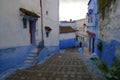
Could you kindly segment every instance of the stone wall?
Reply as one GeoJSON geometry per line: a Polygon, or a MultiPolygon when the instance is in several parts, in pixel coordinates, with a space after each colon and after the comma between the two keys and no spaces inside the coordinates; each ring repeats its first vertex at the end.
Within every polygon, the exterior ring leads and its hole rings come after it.
{"type": "Polygon", "coordinates": [[[113,0],[112,1],[111,3],[108,3],[108,5],[102,9],[102,10],[99,14],[99,38],[103,40],[109,42],[107,41],[113,40],[120,41],[120,36],[119,38],[120,30],[120,21],[119,23],[120,15],[120,5],[118,5],[120,2],[119,0],[116,0],[116,2],[113,2],[113,0]]]}
{"type": "MultiPolygon", "coordinates": [[[[99,20],[99,28],[98,32],[99,34],[99,38],[103,41],[104,45],[103,43],[103,49],[102,54],[101,52],[103,58],[102,59],[104,63],[108,64],[110,64],[106,66],[111,66],[114,58],[115,58],[116,55],[119,60],[120,52],[119,54],[120,50],[119,51],[120,43],[120,36],[119,38],[120,34],[119,36],[120,32],[120,21],[119,23],[120,19],[120,7],[119,3],[120,5],[120,0],[109,0],[111,1],[106,1],[106,4],[102,6],[104,7],[101,6],[101,10],[99,7],[99,14],[98,12],[99,20]],[[105,60],[107,59],[110,61],[105,60]]],[[[100,3],[99,6],[100,8],[100,3]]]]}

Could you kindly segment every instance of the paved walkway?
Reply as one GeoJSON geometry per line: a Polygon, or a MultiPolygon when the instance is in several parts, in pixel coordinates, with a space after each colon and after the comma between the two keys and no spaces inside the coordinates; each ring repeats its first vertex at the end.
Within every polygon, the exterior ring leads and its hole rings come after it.
{"type": "Polygon", "coordinates": [[[15,72],[5,80],[100,80],[98,79],[94,79],[90,73],[88,71],[85,64],[83,62],[80,58],[77,52],[77,49],[67,49],[69,50],[65,50],[63,53],[57,54],[53,56],[46,61],[42,64],[36,65],[25,70],[18,70],[15,72]]]}
{"type": "Polygon", "coordinates": [[[90,57],[90,53],[88,48],[84,47],[84,52],[86,57],[90,57]]]}

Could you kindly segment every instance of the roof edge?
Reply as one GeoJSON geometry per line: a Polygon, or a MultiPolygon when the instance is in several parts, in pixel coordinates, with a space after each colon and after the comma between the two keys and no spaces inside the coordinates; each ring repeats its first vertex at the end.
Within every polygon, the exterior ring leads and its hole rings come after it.
{"type": "Polygon", "coordinates": [[[21,12],[26,14],[27,15],[35,17],[40,18],[40,16],[34,12],[31,11],[23,8],[19,8],[19,9],[21,12]]]}
{"type": "Polygon", "coordinates": [[[91,0],[89,0],[88,5],[90,4],[91,0]]]}

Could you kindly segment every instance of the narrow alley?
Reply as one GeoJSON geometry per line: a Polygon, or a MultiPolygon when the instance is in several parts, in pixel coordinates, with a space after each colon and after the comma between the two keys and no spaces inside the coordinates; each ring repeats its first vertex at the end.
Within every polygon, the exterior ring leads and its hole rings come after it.
{"type": "Polygon", "coordinates": [[[0,0],[0,80],[120,80],[120,23],[120,0],[33,0],[0,0]]]}
{"type": "Polygon", "coordinates": [[[87,69],[86,65],[84,63],[80,58],[78,52],[77,54],[77,49],[67,49],[63,51],[61,52],[63,53],[57,54],[51,57],[43,63],[38,65],[33,66],[24,70],[18,70],[16,71],[5,80],[97,80],[99,79],[94,79],[87,69]]]}

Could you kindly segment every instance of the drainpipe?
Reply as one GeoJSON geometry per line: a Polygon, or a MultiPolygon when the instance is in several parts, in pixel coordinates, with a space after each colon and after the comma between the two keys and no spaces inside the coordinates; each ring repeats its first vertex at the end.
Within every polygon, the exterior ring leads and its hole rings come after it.
{"type": "Polygon", "coordinates": [[[40,0],[40,5],[41,11],[40,9],[41,13],[41,27],[42,39],[42,49],[44,46],[44,41],[43,28],[43,12],[42,7],[43,9],[42,4],[42,0],[40,0]]]}

